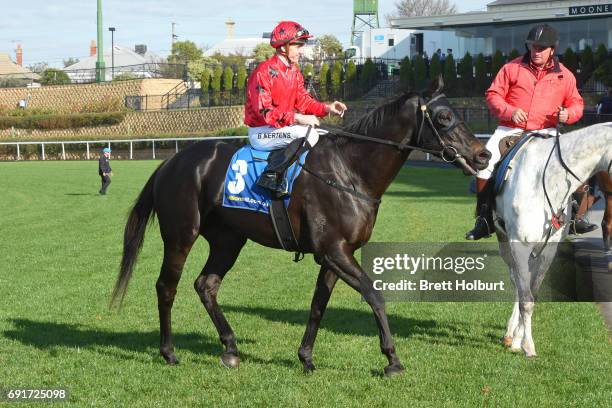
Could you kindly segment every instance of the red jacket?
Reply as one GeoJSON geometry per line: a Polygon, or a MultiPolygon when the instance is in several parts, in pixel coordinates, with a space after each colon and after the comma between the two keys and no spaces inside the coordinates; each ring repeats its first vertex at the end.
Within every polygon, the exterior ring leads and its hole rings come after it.
{"type": "Polygon", "coordinates": [[[543,70],[536,70],[530,63],[529,53],[524,56],[514,59],[503,66],[486,92],[486,100],[491,111],[500,121],[500,125],[528,130],[533,130],[556,127],[558,106],[564,106],[568,112],[569,116],[567,124],[576,123],[583,115],[583,100],[576,88],[576,80],[573,74],[555,58],[553,63],[547,68],[543,70]],[[512,113],[519,107],[529,115],[526,125],[520,126],[511,121],[512,113]]]}
{"type": "Polygon", "coordinates": [[[327,113],[326,105],[315,100],[306,90],[304,86],[304,79],[298,67],[294,65],[288,66],[276,55],[258,65],[250,75],[247,84],[247,90],[244,123],[250,127],[256,127],[268,125],[279,128],[294,124],[294,111],[304,114],[311,114],[322,117],[327,113]]]}

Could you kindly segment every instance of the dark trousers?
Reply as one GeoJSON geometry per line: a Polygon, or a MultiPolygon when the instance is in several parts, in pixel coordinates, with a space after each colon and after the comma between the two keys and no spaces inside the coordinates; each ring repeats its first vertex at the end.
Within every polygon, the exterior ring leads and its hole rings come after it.
{"type": "Polygon", "coordinates": [[[111,182],[110,176],[106,175],[100,175],[101,179],[101,185],[100,194],[106,194],[106,189],[107,189],[111,182]]]}

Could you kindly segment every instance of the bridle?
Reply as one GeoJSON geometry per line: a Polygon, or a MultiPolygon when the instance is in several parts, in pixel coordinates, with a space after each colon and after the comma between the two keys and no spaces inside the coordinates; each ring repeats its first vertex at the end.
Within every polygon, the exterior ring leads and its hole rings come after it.
{"type": "Polygon", "coordinates": [[[459,164],[464,170],[472,175],[476,175],[476,171],[470,166],[462,155],[458,152],[456,148],[446,143],[440,135],[440,131],[447,134],[459,125],[464,122],[456,117],[456,115],[447,107],[434,104],[438,100],[446,96],[443,94],[439,94],[426,102],[425,98],[419,95],[418,100],[419,109],[421,113],[421,118],[416,139],[418,145],[411,145],[412,134],[409,130],[405,137],[399,142],[371,137],[350,132],[332,126],[322,125],[321,128],[335,134],[349,138],[383,144],[395,147],[402,152],[408,150],[415,150],[436,155],[446,162],[459,164]],[[441,150],[434,150],[421,147],[423,135],[423,130],[426,122],[436,137],[441,147],[441,150]],[[448,124],[439,130],[433,123],[441,112],[451,112],[451,118],[448,124]]]}

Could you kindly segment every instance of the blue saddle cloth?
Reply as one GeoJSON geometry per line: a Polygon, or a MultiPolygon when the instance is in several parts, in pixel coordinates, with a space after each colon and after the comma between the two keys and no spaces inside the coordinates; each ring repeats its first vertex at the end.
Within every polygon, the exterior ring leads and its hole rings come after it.
{"type": "Polygon", "coordinates": [[[497,166],[495,171],[495,175],[494,194],[497,195],[501,192],[504,185],[506,179],[506,175],[511,168],[510,165],[514,157],[521,148],[524,145],[535,135],[531,133],[525,135],[508,151],[506,153],[497,166]]]}
{"type": "MultiPolygon", "coordinates": [[[[267,151],[260,151],[253,149],[249,146],[244,146],[237,151],[233,156],[227,169],[224,187],[223,201],[222,205],[226,207],[250,210],[269,214],[269,210],[271,199],[271,195],[269,191],[260,187],[255,184],[257,179],[263,172],[267,164],[267,159],[270,153],[267,151]]],[[[289,193],[291,191],[295,180],[303,168],[295,163],[287,171],[289,193]]],[[[301,155],[298,161],[300,164],[304,164],[308,151],[301,155]]],[[[290,197],[284,199],[286,208],[289,205],[290,197]]]]}

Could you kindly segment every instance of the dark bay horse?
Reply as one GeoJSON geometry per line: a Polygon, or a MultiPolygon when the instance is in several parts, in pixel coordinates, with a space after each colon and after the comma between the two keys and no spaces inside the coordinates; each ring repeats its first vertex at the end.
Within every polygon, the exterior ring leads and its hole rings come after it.
{"type": "MultiPolygon", "coordinates": [[[[344,129],[344,136],[329,135],[322,137],[307,157],[306,164],[316,175],[303,171],[296,181],[288,211],[301,251],[312,254],[321,266],[312,302],[310,315],[298,354],[306,372],[313,370],[312,352],[319,325],[337,279],[341,279],[358,292],[372,308],[379,332],[381,350],[390,362],[384,371],[387,376],[404,370],[395,351],[382,296],[372,288],[372,283],[353,256],[354,252],[369,240],[374,226],[381,197],[405,162],[414,146],[435,150],[442,155],[455,154],[465,171],[486,168],[490,154],[450,107],[442,92],[443,82],[439,78],[425,94],[408,93],[382,106],[344,129]],[[320,179],[333,179],[338,185],[350,187],[355,194],[329,186],[320,179]],[[350,134],[366,135],[369,139],[352,140],[350,134]]],[[[235,368],[240,362],[234,333],[217,302],[217,294],[223,279],[234,264],[248,238],[267,247],[280,248],[271,220],[266,214],[222,207],[225,174],[230,160],[237,148],[226,143],[204,141],[191,146],[160,165],[147,182],[131,211],[125,228],[123,256],[119,275],[112,296],[113,303],[123,300],[149,220],[156,213],[164,246],[163,264],[156,285],[160,323],[160,352],[168,364],[176,364],[171,331],[171,310],[184,263],[196,239],[201,235],[209,242],[209,256],[194,286],[225,347],[221,360],[224,365],[235,368]]]]}

